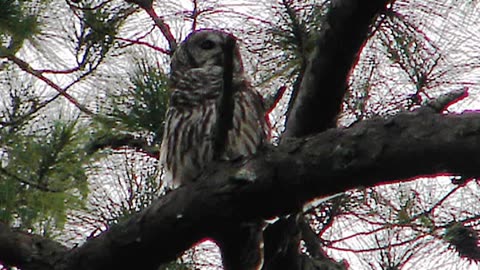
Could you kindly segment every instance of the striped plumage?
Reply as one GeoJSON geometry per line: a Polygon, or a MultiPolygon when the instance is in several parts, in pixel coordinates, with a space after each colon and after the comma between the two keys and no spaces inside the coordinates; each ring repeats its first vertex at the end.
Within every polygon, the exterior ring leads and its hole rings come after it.
{"type": "MultiPolygon", "coordinates": [[[[194,181],[205,168],[213,161],[213,144],[218,108],[218,103],[223,87],[223,46],[228,38],[234,38],[226,33],[215,30],[200,30],[192,33],[182,42],[173,55],[171,65],[171,86],[172,92],[166,118],[165,126],[160,155],[160,164],[163,174],[164,181],[172,188],[194,181]]],[[[229,132],[225,152],[222,159],[235,159],[251,156],[266,140],[268,128],[264,115],[264,111],[261,97],[250,85],[244,76],[239,50],[235,48],[233,79],[234,103],[234,110],[233,127],[229,132]]]]}

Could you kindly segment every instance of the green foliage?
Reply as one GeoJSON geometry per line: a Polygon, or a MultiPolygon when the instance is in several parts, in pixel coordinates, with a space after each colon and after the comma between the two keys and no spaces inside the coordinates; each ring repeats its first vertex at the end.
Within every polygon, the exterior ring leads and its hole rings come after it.
{"type": "Polygon", "coordinates": [[[287,70],[293,67],[298,71],[305,62],[309,54],[313,51],[316,35],[321,27],[323,22],[321,21],[326,13],[326,8],[325,1],[320,1],[320,3],[311,5],[305,5],[299,1],[281,1],[278,15],[281,22],[271,29],[272,40],[270,41],[274,46],[279,48],[285,53],[288,63],[291,67],[286,67],[287,70]]]}
{"type": "Polygon", "coordinates": [[[105,147],[128,146],[138,148],[142,148],[148,152],[157,151],[162,137],[163,124],[168,102],[168,81],[166,75],[159,69],[151,66],[144,62],[139,62],[136,66],[136,71],[130,76],[129,81],[132,86],[118,93],[113,94],[109,97],[112,104],[112,110],[108,119],[100,117],[96,119],[96,132],[87,151],[91,152],[105,147]],[[143,142],[138,138],[134,138],[131,134],[140,134],[147,134],[151,137],[147,143],[143,142]]]}
{"type": "Polygon", "coordinates": [[[3,163],[0,169],[0,221],[26,229],[32,229],[47,236],[53,229],[61,229],[65,223],[67,210],[82,207],[88,192],[85,164],[91,156],[77,150],[87,141],[86,131],[78,126],[76,121],[57,121],[48,126],[43,126],[39,129],[27,134],[25,126],[12,133],[12,129],[4,128],[0,129],[2,139],[0,147],[3,153],[3,163]],[[49,219],[49,225],[40,229],[39,225],[49,219]]]}
{"type": "Polygon", "coordinates": [[[2,10],[0,13],[0,55],[9,54],[13,54],[19,50],[26,39],[27,40],[33,38],[36,34],[40,33],[40,26],[38,18],[38,10],[40,10],[42,6],[41,1],[31,0],[19,0],[15,1],[11,0],[0,0],[0,6],[2,10]]]}
{"type": "Polygon", "coordinates": [[[4,77],[0,79],[0,83],[5,90],[0,93],[2,96],[2,101],[1,105],[3,105],[2,109],[0,112],[0,124],[9,131],[7,132],[12,132],[24,126],[25,122],[32,118],[34,113],[42,106],[39,97],[34,92],[32,82],[22,78],[18,71],[16,72],[10,67],[4,69],[2,73],[4,77]]]}
{"type": "Polygon", "coordinates": [[[92,70],[96,68],[100,64],[107,54],[115,46],[115,39],[120,27],[125,21],[129,13],[128,5],[112,8],[108,4],[95,8],[88,6],[92,3],[82,7],[82,10],[80,24],[80,28],[75,37],[77,39],[76,52],[77,61],[79,66],[92,70]]]}
{"type": "MultiPolygon", "coordinates": [[[[281,82],[280,87],[273,91],[276,91],[283,86],[287,86],[287,88],[297,89],[300,85],[300,81],[302,77],[302,73],[307,63],[308,56],[312,53],[317,39],[317,35],[323,24],[323,19],[327,9],[327,1],[323,0],[308,4],[303,1],[283,0],[278,2],[273,6],[274,14],[273,21],[265,31],[267,33],[262,33],[265,37],[265,42],[261,48],[263,56],[262,66],[269,67],[265,72],[258,72],[259,84],[264,87],[275,82],[281,82]]],[[[276,95],[277,93],[265,99],[268,108],[276,101],[276,95]]]]}
{"type": "Polygon", "coordinates": [[[446,230],[444,235],[444,239],[449,243],[451,248],[457,251],[460,256],[469,260],[473,261],[480,262],[480,256],[479,237],[478,232],[473,228],[465,225],[459,222],[453,222],[446,230]]]}
{"type": "Polygon", "coordinates": [[[147,130],[155,134],[155,138],[161,138],[162,134],[164,117],[166,112],[169,94],[168,93],[168,81],[166,76],[160,69],[150,66],[144,62],[139,62],[135,73],[131,76],[130,80],[133,85],[126,93],[113,97],[116,101],[116,105],[114,111],[114,116],[118,117],[128,127],[134,130],[147,130]],[[126,109],[121,107],[122,102],[128,104],[126,109]]]}
{"type": "Polygon", "coordinates": [[[391,61],[400,67],[407,75],[411,82],[415,84],[417,91],[421,91],[434,78],[429,78],[434,74],[433,70],[437,68],[441,59],[441,55],[437,50],[436,46],[423,34],[418,32],[416,28],[393,14],[389,14],[384,23],[390,26],[384,32],[380,32],[380,38],[389,59],[391,61]]]}

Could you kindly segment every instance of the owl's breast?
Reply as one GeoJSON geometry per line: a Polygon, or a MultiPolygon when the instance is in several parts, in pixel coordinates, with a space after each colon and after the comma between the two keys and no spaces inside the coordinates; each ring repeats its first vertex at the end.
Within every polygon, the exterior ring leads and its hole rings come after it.
{"type": "Polygon", "coordinates": [[[194,68],[183,73],[177,72],[171,76],[173,92],[172,92],[170,100],[170,105],[180,107],[192,107],[199,106],[210,100],[216,100],[220,96],[223,85],[223,78],[221,74],[221,68],[214,68],[210,70],[206,70],[205,68],[194,68]]]}

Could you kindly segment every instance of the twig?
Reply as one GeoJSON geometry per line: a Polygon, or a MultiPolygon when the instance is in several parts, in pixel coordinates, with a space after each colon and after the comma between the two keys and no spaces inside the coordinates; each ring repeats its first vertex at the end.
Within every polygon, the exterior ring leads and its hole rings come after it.
{"type": "Polygon", "coordinates": [[[323,244],[321,240],[318,237],[316,233],[311,227],[305,219],[306,218],[302,215],[299,219],[298,223],[302,232],[302,238],[309,253],[315,258],[327,259],[328,255],[326,253],[322,248],[323,244]]]}
{"type": "Polygon", "coordinates": [[[468,95],[468,89],[469,88],[465,87],[464,88],[451,91],[435,99],[428,101],[426,105],[433,110],[438,113],[442,112],[447,109],[447,107],[467,97],[468,95]]]}
{"type": "Polygon", "coordinates": [[[126,2],[128,2],[136,4],[146,11],[149,16],[153,19],[156,25],[160,30],[166,39],[169,45],[169,54],[173,54],[177,46],[177,43],[170,29],[169,25],[165,23],[165,21],[158,16],[153,8],[152,2],[154,1],[150,0],[126,0],[126,2]]]}
{"type": "Polygon", "coordinates": [[[177,46],[177,43],[172,33],[171,32],[169,25],[167,24],[158,16],[153,8],[150,9],[145,11],[149,14],[149,15],[154,21],[157,26],[158,26],[165,38],[166,38],[169,45],[170,51],[173,54],[177,46]]]}
{"type": "Polygon", "coordinates": [[[117,39],[121,41],[128,42],[132,44],[144,45],[150,48],[165,54],[170,55],[171,53],[171,51],[160,47],[158,47],[147,42],[142,41],[138,39],[137,40],[127,39],[129,38],[114,37],[117,39]]]}
{"type": "Polygon", "coordinates": [[[78,102],[74,97],[69,94],[62,88],[49,79],[43,76],[42,72],[34,69],[26,62],[21,59],[16,57],[13,55],[7,55],[6,58],[11,61],[18,65],[22,70],[36,77],[44,82],[48,85],[56,90],[70,102],[74,105],[81,111],[89,115],[94,115],[94,113],[78,102]]]}
{"type": "Polygon", "coordinates": [[[46,192],[57,193],[65,191],[66,190],[60,189],[53,189],[49,187],[46,185],[44,185],[36,183],[23,179],[16,175],[1,167],[0,168],[0,172],[8,177],[10,177],[23,184],[28,185],[41,191],[46,192]]]}

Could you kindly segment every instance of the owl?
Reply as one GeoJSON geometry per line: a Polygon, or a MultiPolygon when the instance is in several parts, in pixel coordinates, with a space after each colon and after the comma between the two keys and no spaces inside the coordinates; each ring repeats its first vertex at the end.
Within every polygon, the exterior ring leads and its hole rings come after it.
{"type": "MultiPolygon", "coordinates": [[[[218,30],[205,29],[193,32],[180,44],[172,57],[170,80],[172,91],[166,117],[163,137],[160,154],[160,164],[163,180],[171,189],[194,182],[203,171],[212,163],[214,156],[215,133],[220,101],[223,90],[224,57],[226,44],[234,36],[218,30]]],[[[234,46],[233,55],[233,74],[232,79],[233,103],[233,125],[227,135],[225,148],[220,158],[224,160],[242,159],[253,155],[267,141],[269,126],[266,120],[261,96],[252,88],[245,76],[239,49],[234,46]]],[[[217,241],[221,248],[223,262],[226,269],[239,269],[246,270],[261,269],[263,262],[263,221],[255,221],[241,224],[238,228],[232,228],[228,237],[217,241]]]]}
{"type": "MultiPolygon", "coordinates": [[[[163,137],[160,154],[160,167],[163,174],[163,180],[171,189],[193,182],[206,168],[213,160],[213,149],[219,102],[223,89],[224,53],[225,45],[228,39],[235,38],[230,34],[218,30],[205,29],[192,32],[178,47],[172,57],[170,78],[171,92],[169,107],[167,111],[163,137]]],[[[239,49],[236,45],[233,54],[233,77],[232,81],[233,99],[233,126],[228,132],[225,149],[220,159],[227,160],[239,159],[251,156],[264,144],[268,136],[268,126],[261,96],[253,89],[245,76],[239,49]]]]}

